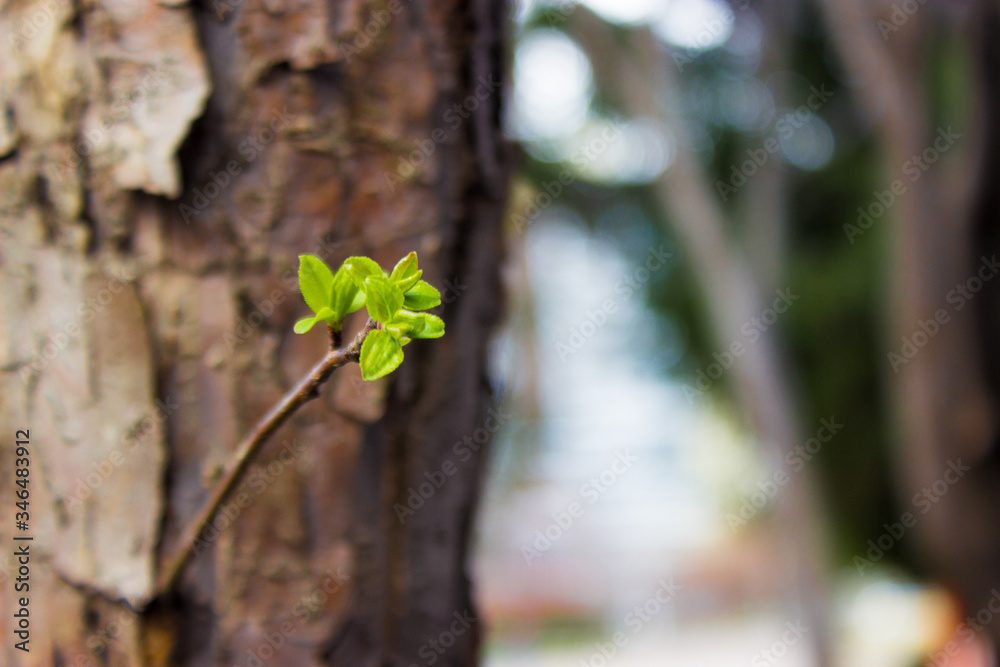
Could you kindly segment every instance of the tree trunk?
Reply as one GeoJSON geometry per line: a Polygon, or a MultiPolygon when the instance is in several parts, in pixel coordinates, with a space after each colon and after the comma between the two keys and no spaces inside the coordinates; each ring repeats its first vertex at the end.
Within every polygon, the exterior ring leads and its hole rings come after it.
{"type": "Polygon", "coordinates": [[[924,565],[961,595],[968,627],[992,642],[996,661],[1000,661],[1000,624],[981,621],[1000,583],[1000,538],[995,509],[1000,501],[997,464],[1000,409],[998,402],[997,308],[1000,301],[994,258],[997,246],[997,150],[1000,145],[996,116],[1000,58],[996,45],[997,7],[991,0],[972,3],[951,14],[932,10],[913,15],[904,27],[880,35],[879,27],[892,26],[889,3],[874,5],[857,0],[827,0],[827,14],[850,78],[855,82],[862,107],[879,132],[888,175],[880,191],[898,177],[906,164],[929,149],[941,150],[943,140],[956,144],[949,156],[927,169],[892,209],[893,278],[887,320],[891,336],[886,376],[893,400],[899,435],[895,474],[902,518],[912,520],[916,551],[924,565]],[[931,37],[946,35],[972,46],[960,54],[968,59],[977,84],[970,95],[972,111],[952,126],[935,127],[926,111],[930,97],[926,83],[931,37]],[[905,353],[904,340],[922,345],[917,353],[905,353]]]}
{"type": "MultiPolygon", "coordinates": [[[[0,540],[31,534],[30,654],[14,649],[12,582],[3,585],[3,665],[370,665],[475,664],[479,633],[465,568],[469,538],[490,399],[484,369],[486,340],[499,312],[500,223],[509,161],[499,131],[505,9],[501,0],[349,2],[231,0],[73,3],[60,0],[0,0],[0,148],[0,434],[0,501],[14,503],[14,430],[30,429],[30,528],[19,534],[4,510],[0,540]],[[292,323],[307,312],[294,279],[298,253],[315,253],[335,265],[352,254],[369,254],[386,267],[415,248],[428,281],[442,288],[446,339],[412,344],[394,380],[362,384],[356,364],[339,370],[322,392],[275,435],[214,521],[173,593],[154,596],[157,565],[201,504],[240,436],[323,355],[326,333],[292,334],[292,323]]],[[[8,578],[17,571],[12,549],[4,547],[0,565],[8,578]]]]}

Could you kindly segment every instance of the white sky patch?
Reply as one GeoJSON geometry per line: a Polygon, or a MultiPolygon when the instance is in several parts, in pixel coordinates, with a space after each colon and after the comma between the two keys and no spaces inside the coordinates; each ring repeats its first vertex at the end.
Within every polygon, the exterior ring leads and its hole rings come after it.
{"type": "Polygon", "coordinates": [[[708,50],[721,46],[727,41],[733,30],[734,18],[733,11],[722,0],[670,0],[658,13],[652,23],[653,32],[661,39],[675,46],[691,50],[708,50]]]}
{"type": "Polygon", "coordinates": [[[577,222],[560,221],[560,215],[573,219],[571,214],[553,212],[528,232],[527,265],[535,295],[541,406],[548,421],[547,440],[536,465],[553,482],[576,489],[581,481],[599,473],[617,452],[627,449],[642,461],[629,470],[627,480],[613,486],[602,501],[589,510],[590,526],[577,532],[578,539],[590,538],[583,548],[599,551],[616,559],[628,557],[635,571],[643,561],[651,571],[662,565],[644,562],[662,557],[663,550],[682,550],[710,539],[724,524],[714,513],[701,480],[688,472],[696,442],[690,436],[703,415],[692,409],[674,381],[647,372],[641,364],[607,364],[607,358],[646,358],[650,351],[641,349],[630,333],[652,325],[644,300],[647,286],[669,270],[669,263],[649,272],[633,292],[624,278],[647,266],[648,250],[627,258],[614,246],[595,239],[577,222]],[[573,352],[560,359],[557,343],[571,346],[573,352]],[[603,310],[610,301],[616,305],[614,312],[603,310]]]}
{"type": "Polygon", "coordinates": [[[551,163],[563,163],[582,180],[612,186],[646,184],[658,178],[673,161],[676,145],[674,137],[662,123],[654,119],[643,118],[632,120],[612,119],[591,115],[572,135],[546,140],[533,140],[524,144],[527,151],[538,160],[551,163]]]}
{"type": "Polygon", "coordinates": [[[589,8],[606,21],[621,25],[634,25],[649,22],[656,18],[661,11],[664,4],[663,0],[583,0],[582,4],[589,8]]]}
{"type": "Polygon", "coordinates": [[[652,118],[613,122],[606,119],[596,119],[586,125],[567,143],[565,154],[572,159],[572,166],[585,180],[613,185],[640,184],[654,181],[671,163],[675,152],[674,141],[668,130],[652,118]]]}
{"type": "Polygon", "coordinates": [[[568,136],[577,131],[585,121],[593,92],[593,76],[588,58],[576,43],[559,30],[541,29],[531,32],[522,39],[517,49],[514,67],[514,97],[513,132],[517,137],[528,140],[551,139],[568,136]]]}

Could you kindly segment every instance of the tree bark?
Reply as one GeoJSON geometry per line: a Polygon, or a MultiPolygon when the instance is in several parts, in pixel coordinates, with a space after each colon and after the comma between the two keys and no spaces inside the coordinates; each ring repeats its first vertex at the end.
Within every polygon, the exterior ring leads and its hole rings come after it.
{"type": "MultiPolygon", "coordinates": [[[[500,226],[509,162],[499,129],[505,9],[501,0],[350,2],[247,0],[92,2],[0,0],[0,255],[0,432],[8,454],[17,428],[31,431],[31,653],[3,642],[0,663],[18,665],[297,665],[410,665],[437,654],[436,665],[475,665],[480,631],[465,570],[483,446],[459,444],[482,428],[490,398],[484,370],[486,341],[500,311],[500,226]],[[321,394],[275,434],[215,521],[170,596],[152,596],[157,570],[242,436],[326,351],[324,331],[295,337],[290,327],[306,310],[294,280],[298,253],[315,253],[334,265],[353,254],[368,254],[387,267],[410,250],[418,250],[425,279],[442,288],[446,339],[410,344],[404,364],[391,381],[362,384],[356,364],[338,370],[321,394]],[[415,490],[442,469],[455,471],[425,499],[415,490]]],[[[0,457],[0,501],[14,503],[13,456],[0,457]]],[[[11,638],[12,586],[4,585],[2,635],[11,638]]],[[[9,578],[15,570],[12,550],[4,547],[0,567],[9,578]]],[[[11,543],[13,519],[0,522],[0,540],[11,543]]],[[[363,313],[349,324],[345,340],[364,323],[363,313]]]]}

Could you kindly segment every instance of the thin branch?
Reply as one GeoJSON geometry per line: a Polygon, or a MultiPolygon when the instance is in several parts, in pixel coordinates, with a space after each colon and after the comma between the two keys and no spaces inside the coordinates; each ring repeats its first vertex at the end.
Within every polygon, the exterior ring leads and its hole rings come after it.
{"type": "Polygon", "coordinates": [[[221,505],[243,475],[256,454],[268,439],[298,408],[319,395],[319,388],[327,381],[334,370],[350,362],[359,360],[361,347],[366,337],[378,324],[370,318],[348,347],[338,347],[341,336],[339,331],[330,330],[331,347],[326,356],[258,422],[239,445],[205,504],[199,512],[187,525],[160,573],[156,589],[157,595],[163,595],[171,589],[194,550],[196,542],[221,505]]]}

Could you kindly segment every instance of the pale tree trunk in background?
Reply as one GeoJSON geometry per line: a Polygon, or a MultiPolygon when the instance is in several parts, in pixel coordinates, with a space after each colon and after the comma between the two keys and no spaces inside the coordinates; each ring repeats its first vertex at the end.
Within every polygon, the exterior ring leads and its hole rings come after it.
{"type": "MultiPolygon", "coordinates": [[[[367,665],[423,664],[432,652],[443,665],[475,664],[481,626],[454,617],[475,617],[465,566],[483,448],[453,446],[482,426],[489,399],[484,367],[486,340],[499,312],[500,226],[508,163],[499,130],[505,8],[502,0],[353,2],[222,0],[194,6],[181,2],[0,1],[0,357],[0,503],[14,502],[12,449],[15,429],[31,430],[32,633],[30,654],[12,650],[10,581],[4,583],[1,663],[15,665],[249,665],[367,665]],[[239,437],[317,360],[328,342],[321,330],[295,337],[291,323],[306,312],[293,277],[299,253],[315,253],[336,264],[351,254],[369,254],[387,266],[415,248],[427,279],[443,288],[446,339],[409,345],[405,362],[393,381],[362,385],[356,365],[344,369],[268,443],[244,484],[238,518],[219,522],[171,595],[152,599],[157,563],[200,504],[239,437]],[[449,461],[456,471],[403,523],[393,508],[449,461]]],[[[9,545],[14,522],[4,510],[0,540],[9,545]]],[[[3,548],[0,569],[12,574],[12,549],[3,548]]]]}
{"type": "MultiPolygon", "coordinates": [[[[678,108],[664,109],[664,101],[673,102],[681,96],[673,61],[663,50],[649,29],[643,29],[632,42],[634,49],[616,48],[590,11],[577,10],[572,27],[594,64],[596,78],[628,118],[660,119],[678,139],[672,164],[652,186],[659,213],[669,224],[689,262],[707,307],[716,349],[725,354],[742,338],[741,327],[768,307],[761,284],[769,287],[780,273],[779,266],[766,266],[769,260],[780,261],[782,254],[778,248],[756,268],[729,232],[724,212],[698,155],[685,143],[690,134],[678,108]]],[[[830,608],[826,534],[821,503],[809,469],[792,475],[779,497],[776,510],[783,528],[780,571],[788,573],[789,592],[797,598],[810,635],[816,665],[826,667],[831,661],[830,608]]],[[[792,383],[774,333],[764,333],[732,367],[730,379],[740,405],[755,435],[765,447],[776,449],[783,457],[807,439],[801,435],[792,383]]],[[[753,225],[762,236],[778,237],[784,234],[779,220],[770,230],[753,225]]],[[[779,176],[771,173],[767,181],[775,191],[780,191],[779,176]]],[[[762,203],[752,202],[755,213],[762,203]]]]}
{"type": "MultiPolygon", "coordinates": [[[[746,229],[742,236],[745,255],[755,276],[760,294],[771,294],[787,285],[780,284],[786,267],[790,243],[788,165],[782,160],[767,160],[754,175],[754,186],[744,189],[745,200],[740,208],[746,229]]],[[[789,71],[788,55],[790,38],[788,27],[800,19],[801,7],[795,0],[777,0],[754,6],[761,19],[765,36],[760,69],[765,77],[771,77],[776,107],[781,108],[792,108],[790,82],[780,78],[789,71]]],[[[756,148],[755,139],[747,138],[739,153],[756,148]]]]}
{"type": "MultiPolygon", "coordinates": [[[[896,476],[901,510],[919,517],[914,530],[921,555],[936,575],[960,594],[969,616],[983,610],[1000,584],[1000,531],[996,513],[1000,507],[1000,474],[997,467],[998,406],[997,385],[1000,375],[997,352],[1000,281],[995,274],[967,299],[954,289],[978,275],[984,257],[990,259],[997,250],[997,237],[1000,136],[997,123],[1000,59],[996,46],[997,4],[989,0],[950,8],[929,3],[903,21],[893,23],[892,2],[873,4],[859,0],[826,0],[828,24],[861,108],[880,135],[886,167],[881,191],[900,178],[908,190],[896,199],[882,224],[892,224],[892,281],[887,321],[886,351],[901,354],[903,336],[909,340],[942,309],[949,317],[908,362],[883,367],[896,412],[899,437],[896,476]],[[974,84],[972,115],[953,127],[962,136],[914,182],[902,171],[905,165],[935,146],[941,130],[928,118],[927,59],[933,31],[954,33],[956,26],[944,20],[949,12],[965,26],[960,37],[974,84]],[[925,515],[913,498],[928,488],[939,498],[925,515]],[[957,479],[949,468],[958,462],[971,468],[940,496],[941,483],[957,479]]],[[[1000,647],[1000,624],[995,619],[982,630],[1000,647]]]]}

